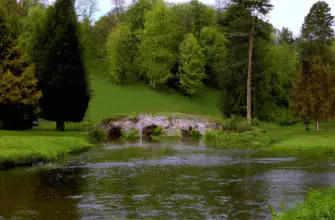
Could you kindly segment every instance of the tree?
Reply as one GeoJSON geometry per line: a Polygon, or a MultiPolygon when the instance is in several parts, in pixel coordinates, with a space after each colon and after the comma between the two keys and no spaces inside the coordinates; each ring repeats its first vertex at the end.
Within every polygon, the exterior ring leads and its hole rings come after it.
{"type": "Polygon", "coordinates": [[[171,8],[174,15],[176,16],[181,29],[185,34],[189,33],[193,33],[193,34],[199,42],[200,33],[202,28],[207,26],[211,26],[216,23],[215,22],[215,11],[213,8],[206,5],[202,3],[197,0],[193,0],[189,3],[184,3],[175,5],[171,8]]]}
{"type": "Polygon", "coordinates": [[[141,64],[140,65],[141,74],[152,88],[160,87],[167,83],[167,81],[173,77],[171,70],[176,63],[178,54],[178,46],[181,41],[181,37],[176,20],[171,11],[163,1],[157,1],[154,5],[152,11],[148,11],[145,16],[145,27],[141,36],[141,44],[139,47],[139,51],[141,64]]]}
{"type": "Polygon", "coordinates": [[[319,120],[331,118],[335,116],[335,99],[333,95],[335,91],[335,70],[333,64],[326,63],[320,55],[316,55],[308,62],[303,62],[301,69],[298,73],[295,80],[294,88],[292,92],[291,103],[291,108],[292,114],[300,119],[307,119],[314,118],[316,121],[316,129],[319,130],[319,120]]]}
{"type": "Polygon", "coordinates": [[[197,41],[193,34],[188,34],[185,39],[181,44],[179,50],[180,48],[180,59],[179,70],[177,75],[179,79],[180,87],[187,95],[193,95],[202,85],[202,81],[205,75],[204,73],[205,71],[204,67],[205,63],[205,59],[200,46],[197,41]]]}
{"type": "Polygon", "coordinates": [[[78,122],[83,120],[90,100],[90,93],[83,61],[77,29],[78,25],[73,0],[58,0],[55,5],[49,7],[47,14],[46,28],[39,33],[38,40],[39,43],[35,45],[35,59],[37,70],[37,74],[39,82],[39,86],[42,90],[43,96],[40,101],[40,105],[42,109],[41,117],[47,120],[56,121],[56,130],[60,131],[64,131],[64,121],[78,122]]]}
{"type": "Polygon", "coordinates": [[[335,36],[333,27],[334,23],[334,17],[331,13],[331,9],[328,4],[324,1],[319,1],[313,5],[310,10],[308,14],[305,18],[304,23],[301,30],[301,34],[304,40],[308,42],[317,41],[323,44],[329,44],[335,36]]]}
{"type": "Polygon", "coordinates": [[[144,28],[145,18],[145,14],[146,12],[151,10],[152,6],[151,2],[148,0],[139,0],[129,8],[128,9],[126,12],[126,20],[132,32],[133,31],[139,30],[144,28]]]}
{"type": "Polygon", "coordinates": [[[103,59],[106,57],[106,46],[108,37],[110,33],[116,25],[118,20],[115,14],[114,14],[110,12],[106,16],[102,16],[98,21],[96,21],[92,29],[92,37],[94,44],[94,50],[98,58],[103,59]]]}
{"type": "Polygon", "coordinates": [[[98,10],[98,1],[96,0],[78,0],[76,1],[77,9],[77,13],[80,20],[84,20],[85,18],[91,21],[93,18],[93,17],[98,10]]]}
{"type": "Polygon", "coordinates": [[[118,18],[120,18],[120,15],[123,14],[124,10],[125,1],[123,0],[111,0],[113,5],[115,6],[115,11],[117,15],[118,18]]]}
{"type": "Polygon", "coordinates": [[[246,94],[247,100],[246,99],[247,109],[247,118],[250,123],[252,115],[251,109],[252,103],[251,91],[252,93],[252,86],[251,81],[253,77],[252,72],[253,67],[252,62],[254,59],[253,54],[254,44],[257,39],[266,38],[270,37],[271,25],[267,22],[266,17],[272,8],[269,0],[262,0],[258,1],[250,0],[231,0],[228,8],[226,12],[226,18],[223,24],[225,29],[228,33],[228,37],[231,43],[229,50],[230,50],[228,59],[231,59],[231,63],[226,69],[226,75],[222,77],[222,87],[223,91],[221,100],[222,111],[225,115],[229,115],[234,112],[238,112],[243,114],[244,110],[240,103],[236,103],[231,106],[232,103],[237,96],[239,100],[243,100],[242,95],[246,94]],[[244,65],[247,65],[247,80],[246,92],[233,84],[241,82],[242,77],[239,75],[245,73],[245,69],[244,65]],[[248,48],[247,55],[247,63],[245,59],[245,48],[248,48]],[[237,75],[236,75],[230,71],[238,71],[237,75]],[[230,97],[234,90],[236,94],[230,97]],[[236,81],[231,81],[233,77],[236,81]]]}
{"type": "Polygon", "coordinates": [[[328,118],[333,116],[334,108],[333,96],[331,95],[334,87],[334,55],[331,50],[332,40],[334,37],[334,30],[331,28],[334,23],[334,16],[331,15],[329,5],[323,1],[319,1],[312,6],[305,20],[301,30],[301,70],[297,75],[292,96],[291,106],[293,115],[299,118],[305,119],[310,117],[316,119],[316,129],[319,130],[319,120],[328,118]]]}
{"type": "Polygon", "coordinates": [[[279,43],[281,44],[285,43],[289,45],[293,45],[294,43],[294,41],[293,32],[291,31],[287,28],[283,27],[281,31],[280,30],[279,39],[279,43]]]}
{"type": "Polygon", "coordinates": [[[44,29],[44,27],[46,19],[46,9],[44,5],[42,4],[37,4],[30,7],[28,13],[21,21],[21,31],[18,41],[19,39],[19,44],[20,48],[22,48],[28,56],[29,59],[32,59],[34,55],[34,46],[38,43],[37,41],[38,33],[44,29]]]}
{"type": "Polygon", "coordinates": [[[12,129],[26,129],[31,128],[34,115],[38,113],[39,109],[38,106],[38,102],[41,96],[41,92],[37,90],[37,81],[35,77],[35,70],[34,65],[29,64],[22,55],[20,49],[17,45],[17,33],[11,31],[6,24],[4,14],[0,9],[0,121],[4,124],[5,128],[12,129]]]}
{"type": "Polygon", "coordinates": [[[134,60],[136,52],[136,49],[130,28],[125,24],[119,24],[111,33],[109,37],[107,45],[108,55],[108,61],[110,65],[111,73],[114,82],[116,83],[123,84],[136,79],[136,64],[134,60]]]}
{"type": "Polygon", "coordinates": [[[205,83],[208,85],[219,88],[219,80],[225,65],[225,60],[227,51],[227,47],[228,41],[224,34],[216,27],[205,27],[201,30],[199,42],[202,50],[205,56],[206,62],[205,68],[206,70],[205,83]]]}

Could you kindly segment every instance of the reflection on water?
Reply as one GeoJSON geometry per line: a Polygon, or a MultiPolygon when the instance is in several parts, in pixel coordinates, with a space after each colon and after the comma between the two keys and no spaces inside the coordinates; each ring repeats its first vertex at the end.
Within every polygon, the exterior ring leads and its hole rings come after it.
{"type": "Polygon", "coordinates": [[[312,161],[301,158],[282,158],[278,156],[265,155],[261,156],[253,153],[239,150],[220,150],[206,149],[202,146],[183,146],[175,144],[170,146],[160,144],[148,145],[143,144],[143,148],[112,146],[106,148],[93,150],[70,158],[67,164],[60,168],[47,168],[43,167],[23,168],[6,171],[0,171],[0,218],[31,219],[104,219],[148,219],[272,219],[267,205],[271,203],[277,210],[281,201],[285,201],[290,205],[292,200],[302,199],[309,189],[332,185],[335,181],[335,169],[333,161],[326,159],[312,161]]]}

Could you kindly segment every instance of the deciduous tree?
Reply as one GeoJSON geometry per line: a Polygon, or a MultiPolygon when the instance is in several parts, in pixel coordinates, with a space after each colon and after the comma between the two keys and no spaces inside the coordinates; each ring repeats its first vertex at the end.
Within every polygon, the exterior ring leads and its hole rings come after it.
{"type": "Polygon", "coordinates": [[[204,55],[201,50],[201,48],[193,34],[188,34],[185,38],[185,40],[181,43],[180,48],[180,59],[179,70],[177,75],[179,79],[179,84],[181,89],[185,94],[189,95],[193,95],[202,85],[202,81],[205,76],[205,59],[204,55]]]}

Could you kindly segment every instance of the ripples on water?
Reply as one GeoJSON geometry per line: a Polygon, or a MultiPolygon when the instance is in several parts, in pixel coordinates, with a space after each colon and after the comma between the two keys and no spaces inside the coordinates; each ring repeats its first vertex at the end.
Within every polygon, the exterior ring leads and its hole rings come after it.
{"type": "Polygon", "coordinates": [[[120,146],[111,146],[101,149],[95,149],[68,159],[67,165],[56,168],[37,167],[33,168],[23,168],[0,172],[0,214],[3,218],[28,219],[187,219],[272,219],[267,205],[271,203],[277,210],[281,201],[286,201],[287,205],[292,205],[292,200],[301,200],[308,189],[332,185],[335,181],[335,169],[333,161],[323,160],[309,161],[302,158],[290,158],[266,155],[256,157],[252,151],[234,150],[220,150],[208,149],[200,144],[193,146],[186,144],[145,144],[140,148],[135,148],[136,145],[120,146]]]}

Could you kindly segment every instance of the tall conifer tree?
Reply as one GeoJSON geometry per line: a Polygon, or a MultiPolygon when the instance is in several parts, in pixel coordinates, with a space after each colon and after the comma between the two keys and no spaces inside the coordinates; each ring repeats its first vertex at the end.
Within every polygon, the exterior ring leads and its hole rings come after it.
{"type": "Polygon", "coordinates": [[[335,116],[334,113],[334,97],[333,93],[335,88],[333,54],[330,47],[331,45],[331,41],[334,37],[334,31],[332,27],[334,23],[334,16],[331,15],[329,5],[324,1],[319,1],[313,5],[305,19],[301,32],[302,36],[301,70],[296,76],[294,88],[292,93],[291,108],[293,115],[302,119],[314,118],[316,121],[316,129],[319,130],[319,119],[326,119],[335,116]]]}
{"type": "Polygon", "coordinates": [[[74,0],[58,0],[55,4],[48,9],[45,29],[39,33],[38,43],[35,47],[35,54],[34,56],[37,67],[37,71],[39,82],[39,86],[42,90],[43,94],[40,104],[42,111],[42,117],[47,120],[56,121],[56,129],[60,131],[64,130],[64,121],[78,122],[83,120],[90,100],[90,93],[83,61],[77,29],[77,17],[74,8],[74,0]]]}

